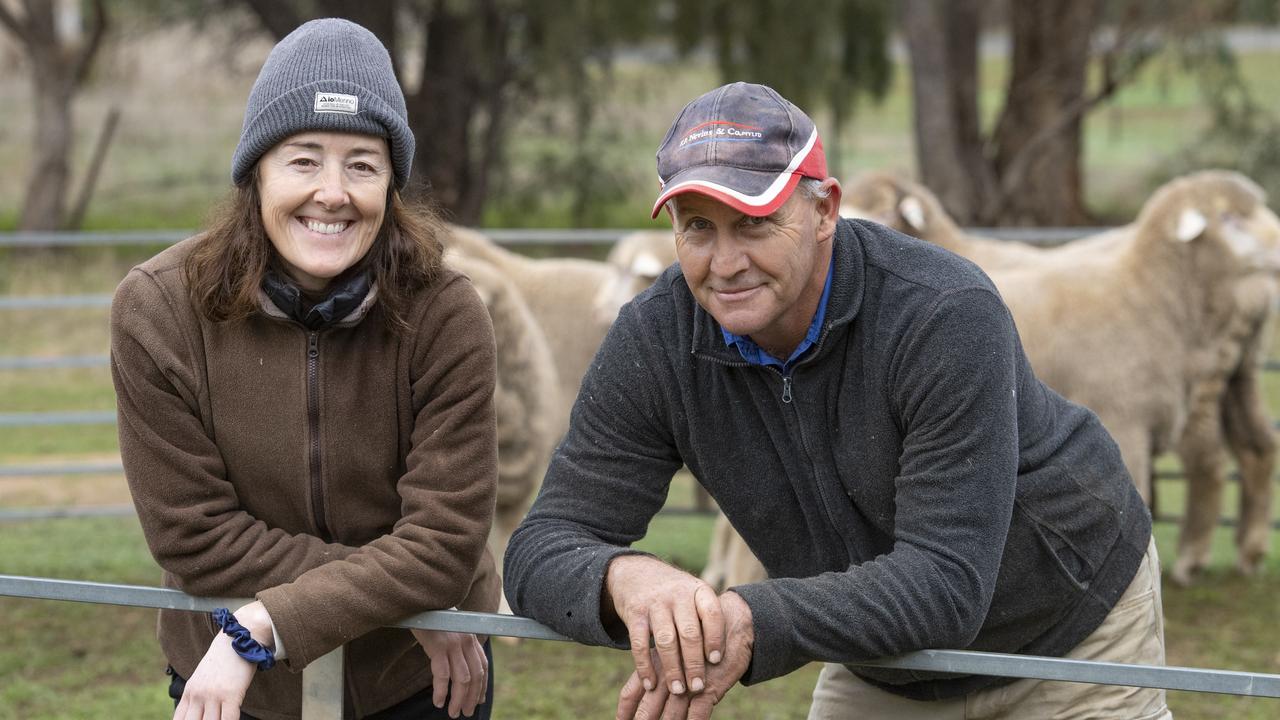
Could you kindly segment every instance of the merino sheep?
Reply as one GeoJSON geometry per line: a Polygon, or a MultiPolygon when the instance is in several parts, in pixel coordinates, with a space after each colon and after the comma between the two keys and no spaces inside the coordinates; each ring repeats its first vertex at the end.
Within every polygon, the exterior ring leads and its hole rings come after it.
{"type": "MultiPolygon", "coordinates": [[[[961,233],[927,190],[877,177],[852,185],[845,201],[858,206],[858,215],[883,221],[975,259],[988,271],[1012,311],[1028,356],[1039,377],[1066,397],[1092,408],[1119,443],[1126,464],[1145,498],[1151,498],[1151,460],[1159,452],[1178,450],[1188,474],[1188,506],[1173,579],[1184,583],[1207,558],[1209,535],[1218,517],[1223,437],[1237,458],[1243,478],[1238,567],[1247,574],[1255,571],[1268,546],[1271,481],[1276,441],[1258,391],[1260,367],[1276,296],[1275,270],[1280,269],[1280,221],[1265,205],[1265,196],[1253,182],[1233,172],[1205,171],[1174,180],[1154,192],[1134,224],[1049,251],[961,233]]],[[[734,584],[764,577],[760,568],[742,560],[734,538],[718,528],[706,574],[734,584]]]]}
{"type": "Polygon", "coordinates": [[[654,283],[661,273],[677,261],[673,231],[668,230],[644,230],[631,233],[619,239],[610,250],[605,262],[619,271],[613,302],[618,308],[654,283]]]}
{"type": "MultiPolygon", "coordinates": [[[[1205,338],[1216,337],[1212,347],[1201,348],[1210,357],[1210,368],[1191,389],[1185,427],[1175,446],[1188,477],[1188,499],[1177,560],[1170,576],[1185,584],[1193,571],[1206,563],[1212,527],[1216,524],[1223,477],[1224,443],[1236,457],[1242,479],[1240,522],[1238,526],[1239,568],[1246,573],[1254,572],[1266,551],[1276,442],[1260,390],[1260,374],[1278,293],[1275,278],[1266,272],[1238,279],[1222,304],[1212,309],[1205,338]]],[[[1048,264],[1091,266],[1124,249],[1133,227],[1121,228],[1049,250],[972,236],[958,230],[932,194],[915,183],[875,173],[855,181],[847,198],[868,216],[934,242],[976,261],[1000,284],[1002,269],[1048,264]]],[[[1207,171],[1182,178],[1190,191],[1219,192],[1235,197],[1241,207],[1264,202],[1261,192],[1251,181],[1232,173],[1207,171]]],[[[1011,306],[1022,303],[1001,286],[1011,306]]],[[[1154,202],[1173,182],[1153,195],[1154,202]]]]}
{"type": "MultiPolygon", "coordinates": [[[[504,249],[476,230],[455,227],[448,247],[451,252],[485,261],[501,272],[519,291],[553,351],[559,382],[559,415],[566,421],[584,375],[621,306],[617,301],[619,283],[623,282],[614,268],[602,262],[572,258],[529,258],[504,249]]],[[[561,425],[560,434],[568,425],[561,425]]]]}
{"type": "MultiPolygon", "coordinates": [[[[552,354],[545,338],[520,293],[504,275],[487,262],[449,250],[445,257],[446,264],[469,276],[489,313],[495,331],[497,376],[495,389],[498,447],[498,482],[495,518],[489,538],[489,548],[496,558],[503,557],[508,542],[540,486],[553,449],[563,431],[565,421],[561,415],[558,380],[552,354]]],[[[504,597],[502,611],[509,611],[504,597]]]]}

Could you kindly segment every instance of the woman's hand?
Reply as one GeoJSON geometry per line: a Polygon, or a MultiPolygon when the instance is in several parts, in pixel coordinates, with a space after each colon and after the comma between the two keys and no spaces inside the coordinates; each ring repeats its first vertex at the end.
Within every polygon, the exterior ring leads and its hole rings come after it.
{"type": "MultiPolygon", "coordinates": [[[[187,682],[181,699],[173,716],[173,720],[239,720],[244,697],[257,669],[256,665],[240,657],[232,646],[230,636],[220,631],[187,682]]],[[[239,623],[249,630],[253,639],[268,648],[274,648],[274,639],[269,616],[260,602],[253,602],[233,612],[239,623]]]]}
{"type": "Polygon", "coordinates": [[[429,657],[433,680],[433,704],[437,707],[443,707],[447,696],[450,700],[448,710],[450,717],[457,718],[460,713],[470,718],[477,706],[485,701],[487,687],[488,661],[477,635],[442,631],[413,629],[412,632],[429,657]]]}

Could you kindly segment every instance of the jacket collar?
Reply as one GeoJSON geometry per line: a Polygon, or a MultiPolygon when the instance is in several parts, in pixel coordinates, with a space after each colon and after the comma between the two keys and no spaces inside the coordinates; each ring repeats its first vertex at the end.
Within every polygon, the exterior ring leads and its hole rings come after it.
{"type": "Polygon", "coordinates": [[[294,322],[310,330],[320,330],[331,327],[345,327],[358,324],[369,312],[377,298],[377,289],[366,272],[359,272],[345,278],[324,300],[309,308],[302,302],[299,288],[270,270],[263,284],[258,289],[259,305],[264,314],[274,319],[294,322]]]}
{"type": "MultiPolygon", "coordinates": [[[[833,272],[831,292],[828,302],[824,324],[811,356],[820,355],[830,330],[850,323],[857,315],[863,300],[865,268],[865,253],[854,220],[840,219],[833,237],[833,272]]],[[[742,365],[747,364],[737,350],[725,344],[721,327],[714,317],[693,299],[694,320],[690,352],[694,355],[727,364],[742,365]]]]}

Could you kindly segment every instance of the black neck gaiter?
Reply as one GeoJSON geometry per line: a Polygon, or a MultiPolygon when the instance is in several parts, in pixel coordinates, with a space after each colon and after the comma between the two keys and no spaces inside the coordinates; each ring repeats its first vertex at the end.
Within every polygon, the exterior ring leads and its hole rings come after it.
{"type": "Polygon", "coordinates": [[[291,318],[310,330],[319,330],[327,327],[342,319],[360,306],[370,292],[371,282],[368,270],[361,270],[335,279],[319,298],[311,298],[293,283],[273,268],[268,270],[264,278],[262,288],[274,304],[291,318]]]}

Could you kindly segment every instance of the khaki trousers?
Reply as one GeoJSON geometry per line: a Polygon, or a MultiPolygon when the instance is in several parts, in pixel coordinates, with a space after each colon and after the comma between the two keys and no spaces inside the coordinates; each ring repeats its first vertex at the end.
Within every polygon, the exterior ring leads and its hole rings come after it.
{"type": "MultiPolygon", "coordinates": [[[[902,719],[941,720],[1010,720],[1019,719],[1092,720],[1171,720],[1162,689],[1023,679],[1000,687],[979,691],[964,697],[940,701],[915,701],[891,694],[862,681],[841,664],[826,663],[814,691],[808,720],[897,720],[902,719]]],[[[1078,659],[1163,666],[1165,659],[1159,561],[1153,539],[1132,583],[1101,625],[1065,657],[1078,659]]]]}

